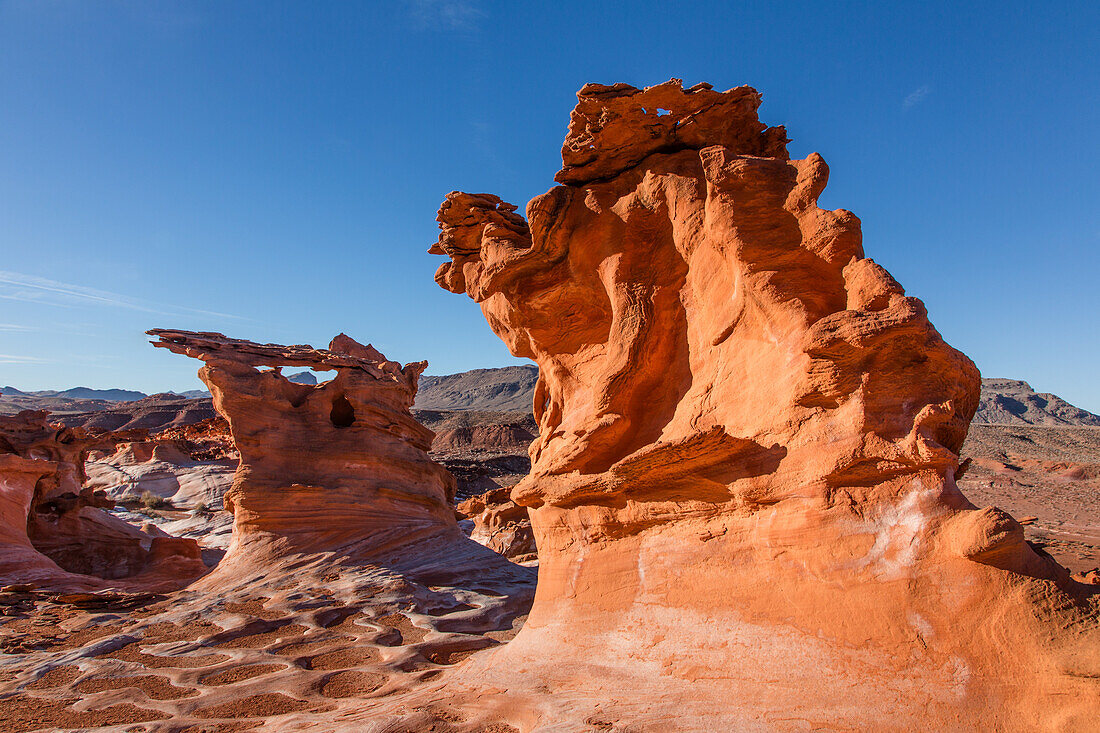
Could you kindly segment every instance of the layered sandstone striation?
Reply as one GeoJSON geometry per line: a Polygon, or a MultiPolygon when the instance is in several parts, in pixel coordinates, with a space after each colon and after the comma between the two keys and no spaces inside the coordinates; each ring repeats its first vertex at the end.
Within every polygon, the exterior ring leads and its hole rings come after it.
{"type": "Polygon", "coordinates": [[[829,174],[821,155],[789,160],[784,129],[758,122],[759,93],[746,86],[723,92],[673,81],[642,90],[624,84],[584,86],[571,119],[557,186],[528,203],[525,216],[493,194],[451,193],[439,209],[440,238],[430,251],[450,258],[435,275],[442,288],[471,297],[514,355],[533,359],[540,367],[533,408],[541,433],[531,447],[532,471],[511,493],[530,512],[540,560],[538,591],[530,619],[514,642],[467,674],[484,686],[510,688],[517,721],[562,719],[692,729],[796,729],[804,723],[865,729],[1080,729],[1098,713],[1097,597],[1024,539],[1021,525],[995,506],[976,510],[958,490],[959,450],[979,401],[979,373],[970,360],[942,340],[920,302],[863,252],[859,218],[816,205],[829,174]],[[554,700],[535,703],[522,690],[551,689],[554,700]]]}
{"type": "MultiPolygon", "coordinates": [[[[158,437],[139,441],[122,441],[112,450],[90,452],[86,462],[87,486],[102,490],[108,497],[116,501],[137,500],[149,495],[163,499],[176,508],[187,509],[203,506],[209,508],[221,506],[222,496],[231,484],[238,462],[234,456],[215,459],[197,459],[178,441],[158,437]]],[[[200,448],[199,453],[208,452],[200,448]]]]}
{"type": "Polygon", "coordinates": [[[101,490],[84,486],[84,461],[90,449],[102,442],[77,429],[51,424],[45,411],[24,411],[17,415],[0,417],[0,584],[30,584],[53,590],[92,590],[110,587],[160,590],[176,588],[205,572],[196,541],[170,537],[161,532],[149,534],[102,510],[114,506],[101,490]]]}

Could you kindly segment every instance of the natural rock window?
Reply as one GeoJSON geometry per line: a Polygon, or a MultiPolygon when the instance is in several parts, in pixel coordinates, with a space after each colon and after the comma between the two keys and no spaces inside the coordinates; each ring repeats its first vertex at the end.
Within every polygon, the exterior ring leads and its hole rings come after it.
{"type": "Polygon", "coordinates": [[[349,427],[354,424],[355,418],[354,410],[351,404],[342,393],[334,398],[330,414],[330,419],[333,425],[338,428],[344,428],[349,427]]]}

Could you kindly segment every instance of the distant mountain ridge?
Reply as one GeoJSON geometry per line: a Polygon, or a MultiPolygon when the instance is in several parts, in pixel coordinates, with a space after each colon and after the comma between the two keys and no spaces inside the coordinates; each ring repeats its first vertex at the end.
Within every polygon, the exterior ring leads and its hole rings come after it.
{"type": "Polygon", "coordinates": [[[1010,425],[1071,426],[1100,426],[1100,416],[1073,405],[1051,393],[1037,393],[1026,381],[1003,378],[983,378],[979,407],[974,419],[975,423],[1010,425]]]}
{"type": "MultiPolygon", "coordinates": [[[[0,397],[51,398],[66,400],[94,400],[110,402],[133,402],[152,396],[139,391],[119,389],[96,389],[84,387],[76,387],[64,390],[23,391],[11,386],[0,387],[0,397]]],[[[317,380],[313,373],[308,370],[288,375],[289,381],[302,384],[317,385],[317,380]]],[[[191,399],[211,397],[209,391],[196,389],[180,392],[168,391],[157,395],[174,395],[191,399]]]]}
{"type": "Polygon", "coordinates": [[[289,381],[296,383],[314,385],[318,384],[318,381],[315,375],[311,371],[307,370],[286,376],[289,381]]]}
{"type": "Polygon", "coordinates": [[[0,387],[0,395],[7,396],[52,398],[90,400],[102,400],[116,402],[126,402],[140,400],[149,395],[138,391],[119,389],[107,389],[103,390],[84,387],[76,387],[64,390],[49,390],[26,392],[10,386],[0,387]]]}
{"type": "Polygon", "coordinates": [[[523,365],[498,368],[482,369],[442,376],[425,375],[420,378],[414,408],[422,410],[460,410],[515,411],[531,412],[533,408],[534,390],[538,377],[538,368],[532,365],[523,365]]]}
{"type": "MultiPolygon", "coordinates": [[[[207,414],[196,400],[209,400],[209,393],[201,390],[147,396],[140,392],[128,390],[95,390],[81,387],[58,391],[23,392],[12,387],[3,387],[0,391],[0,413],[16,412],[22,409],[47,409],[57,414],[73,414],[73,422],[129,424],[122,416],[140,413],[144,424],[155,422],[154,413],[163,415],[166,422],[177,424],[199,414],[207,414]],[[104,411],[116,412],[118,417],[93,419],[91,414],[104,411]],[[187,417],[176,416],[182,406],[187,417]],[[178,401],[191,401],[195,404],[183,405],[178,401]]],[[[424,375],[413,408],[423,411],[484,411],[532,413],[538,370],[535,366],[524,365],[474,370],[450,375],[424,375]]],[[[983,378],[979,408],[973,420],[979,424],[1033,426],[1100,426],[1100,416],[1079,408],[1052,394],[1035,392],[1026,381],[1001,378],[983,378]]],[[[316,384],[318,380],[312,372],[305,371],[287,376],[292,381],[305,384],[316,384]]]]}

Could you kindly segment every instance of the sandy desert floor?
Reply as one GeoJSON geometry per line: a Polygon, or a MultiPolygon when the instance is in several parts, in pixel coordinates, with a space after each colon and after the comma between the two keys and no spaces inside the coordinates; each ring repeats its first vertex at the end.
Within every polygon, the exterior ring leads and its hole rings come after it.
{"type": "Polygon", "coordinates": [[[961,452],[962,457],[972,457],[972,464],[959,483],[966,496],[977,506],[997,505],[1026,523],[1027,540],[1040,544],[1063,565],[1077,573],[1100,567],[1100,428],[987,425],[974,423],[961,452]]]}

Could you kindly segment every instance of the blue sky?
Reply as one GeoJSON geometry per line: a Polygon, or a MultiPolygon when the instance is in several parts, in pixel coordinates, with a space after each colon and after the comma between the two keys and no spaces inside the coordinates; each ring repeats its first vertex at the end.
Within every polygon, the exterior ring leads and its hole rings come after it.
{"type": "Polygon", "coordinates": [[[986,375],[1017,377],[1100,412],[1098,328],[1100,117],[1097,3],[542,3],[453,0],[402,2],[85,2],[81,0],[0,0],[0,383],[24,388],[125,387],[151,391],[197,387],[196,362],[147,346],[143,331],[153,326],[214,330],[253,340],[324,345],[341,330],[401,361],[428,359],[433,374],[514,363],[469,299],[444,292],[431,279],[439,260],[425,251],[436,236],[434,212],[448,190],[489,191],[520,205],[551,186],[575,91],[588,81],[654,84],[675,77],[727,88],[748,83],[763,91],[762,121],[787,126],[794,158],[820,151],[833,171],[821,206],[850,209],[862,218],[866,251],[925,303],[945,339],[971,356],[986,375]]]}

